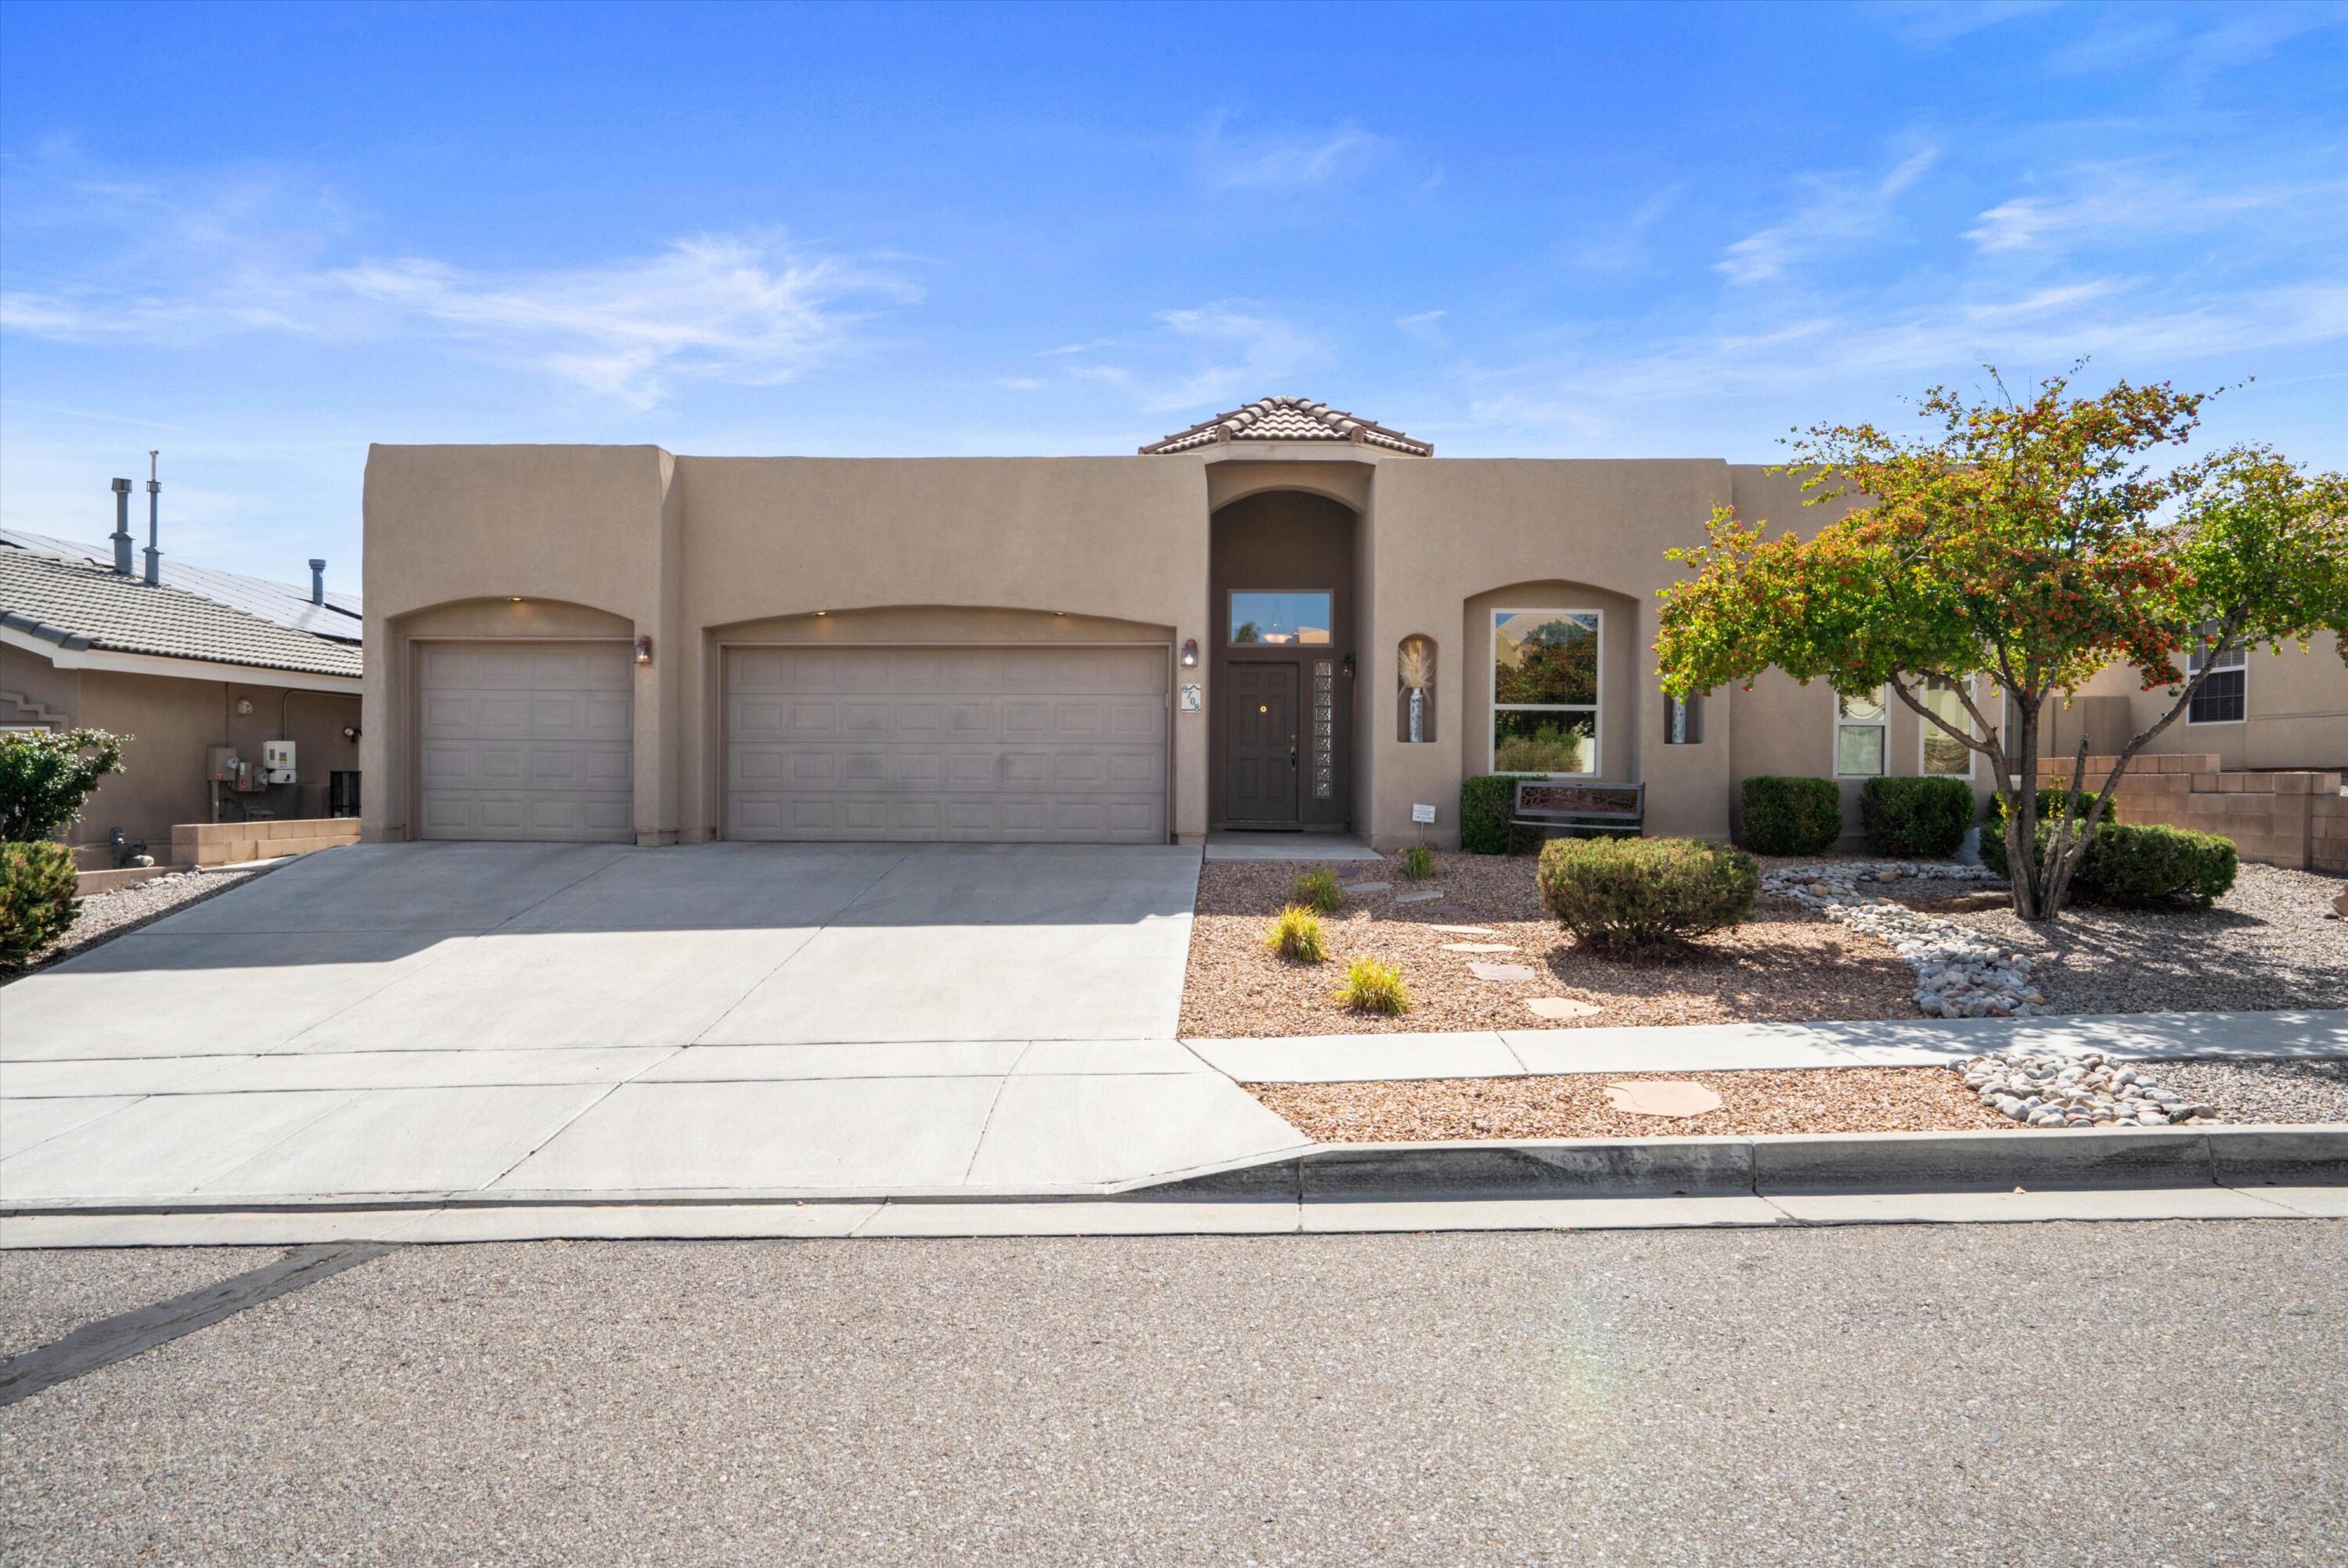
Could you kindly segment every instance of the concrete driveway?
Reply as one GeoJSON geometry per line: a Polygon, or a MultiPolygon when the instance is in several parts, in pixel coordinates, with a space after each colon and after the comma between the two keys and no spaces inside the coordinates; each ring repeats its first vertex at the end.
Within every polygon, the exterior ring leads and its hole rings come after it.
{"type": "Polygon", "coordinates": [[[15,1209],[91,1204],[536,1196],[1083,1191],[1295,1146],[1299,1135],[1174,1040],[1200,852],[1188,848],[728,845],[673,848],[421,844],[328,850],[0,991],[0,1204],[15,1209]]]}

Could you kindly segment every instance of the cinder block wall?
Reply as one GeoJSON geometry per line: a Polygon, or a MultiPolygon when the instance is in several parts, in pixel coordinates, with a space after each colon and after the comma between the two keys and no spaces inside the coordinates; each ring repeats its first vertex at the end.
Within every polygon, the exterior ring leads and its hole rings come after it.
{"type": "MultiPolygon", "coordinates": [[[[2115,804],[2123,823],[2173,825],[2231,838],[2242,858],[2291,868],[2348,873],[2348,802],[2340,771],[2223,771],[2215,753],[2138,754],[2115,791],[2115,804]]],[[[2041,787],[2058,787],[2072,776],[2068,760],[2041,759],[2041,787]]],[[[2087,758],[2087,779],[2100,780],[2115,764],[2112,756],[2087,758]]]]}

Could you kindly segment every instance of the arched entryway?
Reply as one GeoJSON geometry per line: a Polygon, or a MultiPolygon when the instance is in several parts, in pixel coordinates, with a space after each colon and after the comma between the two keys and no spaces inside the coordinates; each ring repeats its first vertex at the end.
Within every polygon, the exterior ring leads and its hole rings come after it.
{"type": "Polygon", "coordinates": [[[1359,518],[1351,507],[1322,495],[1272,489],[1237,499],[1214,512],[1210,526],[1210,666],[1209,808],[1214,828],[1344,832],[1354,819],[1357,641],[1364,629],[1357,574],[1359,518]]]}

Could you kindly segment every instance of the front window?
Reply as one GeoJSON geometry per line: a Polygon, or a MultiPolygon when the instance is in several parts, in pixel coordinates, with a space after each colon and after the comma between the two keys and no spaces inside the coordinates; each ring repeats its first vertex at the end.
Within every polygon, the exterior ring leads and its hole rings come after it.
{"type": "Polygon", "coordinates": [[[1887,713],[1886,691],[1880,686],[1872,692],[1853,696],[1838,695],[1838,718],[1836,733],[1836,773],[1843,776],[1872,776],[1885,774],[1887,713]]]}
{"type": "Polygon", "coordinates": [[[1332,640],[1332,595],[1324,591],[1278,591],[1234,590],[1230,595],[1230,641],[1231,645],[1264,645],[1329,644],[1332,640]]]}
{"type": "MultiPolygon", "coordinates": [[[[1927,720],[1922,725],[1921,771],[1925,775],[1971,778],[1972,774],[1974,753],[1972,748],[1927,720]]],[[[1972,718],[1956,686],[1937,679],[1929,679],[1921,694],[1922,706],[1963,734],[1974,733],[1972,718]]]]}
{"type": "Polygon", "coordinates": [[[2199,674],[2208,662],[2209,672],[2191,699],[2188,713],[2188,723],[2240,723],[2246,719],[2247,651],[2237,645],[2212,661],[2209,661],[2206,644],[2188,652],[2188,674],[2199,674]]]}
{"type": "Polygon", "coordinates": [[[1494,706],[1492,767],[1497,774],[1592,774],[1599,771],[1600,611],[1592,610],[1499,610],[1493,617],[1494,706]]]}

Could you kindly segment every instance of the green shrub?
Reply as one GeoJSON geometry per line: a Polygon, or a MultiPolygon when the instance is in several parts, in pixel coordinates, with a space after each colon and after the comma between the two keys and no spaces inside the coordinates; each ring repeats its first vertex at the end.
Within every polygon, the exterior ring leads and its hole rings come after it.
{"type": "Polygon", "coordinates": [[[1324,932],[1320,917],[1313,910],[1292,904],[1281,911],[1267,931],[1265,941],[1268,948],[1283,958],[1313,964],[1320,963],[1325,958],[1324,932]]]}
{"type": "Polygon", "coordinates": [[[1435,853],[1431,846],[1423,844],[1411,846],[1400,858],[1398,868],[1404,877],[1413,880],[1422,880],[1433,875],[1436,869],[1435,853]]]}
{"type": "Polygon", "coordinates": [[[1750,915],[1758,891],[1758,870],[1752,857],[1741,850],[1699,839],[1551,840],[1541,852],[1536,876],[1545,907],[1578,938],[1600,947],[1634,954],[1668,955],[1683,949],[1692,938],[1739,923],[1750,915]]]}
{"type": "Polygon", "coordinates": [[[2183,898],[2204,907],[2231,888],[2238,871],[2237,845],[2223,836],[2159,825],[2101,826],[2074,874],[2074,887],[2080,897],[2098,902],[2137,906],[2159,905],[2183,898]]]}
{"type": "Polygon", "coordinates": [[[1399,968],[1363,955],[1349,962],[1344,985],[1334,996],[1353,1011],[1394,1016],[1407,1013],[1412,1003],[1399,968]]]}
{"type": "Polygon", "coordinates": [[[76,919],[77,875],[70,851],[60,844],[44,843],[0,843],[0,963],[16,965],[65,932],[76,919]]]}
{"type": "MultiPolygon", "coordinates": [[[[1992,796],[1979,842],[1983,866],[1998,876],[2009,876],[2005,843],[2007,823],[2003,795],[1992,796]]],[[[2064,809],[2065,790],[2049,787],[2037,791],[2036,806],[2039,853],[2043,856],[2049,829],[2054,816],[2064,809]]],[[[2095,794],[2083,791],[2070,794],[2072,812],[2082,817],[2092,808],[2095,794]]],[[[2106,805],[2101,824],[2106,827],[2119,823],[2116,800],[2106,805]]]]}
{"type": "Polygon", "coordinates": [[[1832,849],[1843,833],[1840,788],[1830,779],[1760,775],[1746,779],[1742,788],[1742,835],[1745,846],[1755,853],[1776,856],[1813,855],[1832,849]]]}
{"type": "Polygon", "coordinates": [[[1870,852],[1879,855],[1907,857],[1945,858],[1957,851],[1976,815],[1975,795],[1969,782],[1952,777],[1878,777],[1868,780],[1861,793],[1861,819],[1870,852]]]}
{"type": "Polygon", "coordinates": [[[1344,903],[1344,890],[1333,869],[1328,865],[1320,865],[1294,878],[1292,890],[1292,901],[1322,914],[1335,912],[1344,903]]]}
{"type": "Polygon", "coordinates": [[[122,745],[134,737],[79,727],[67,732],[15,731],[0,733],[0,841],[27,843],[46,840],[79,817],[83,804],[107,774],[121,772],[122,745]]]}
{"type": "Polygon", "coordinates": [[[1496,774],[1469,777],[1462,782],[1460,811],[1461,848],[1472,854],[1502,855],[1510,852],[1513,835],[1509,825],[1514,808],[1514,787],[1520,779],[1540,775],[1496,774]]]}

